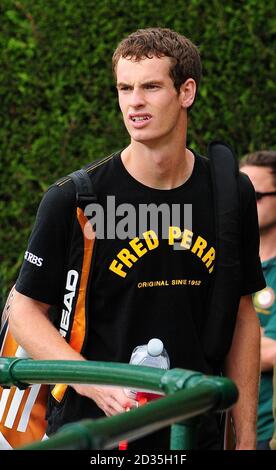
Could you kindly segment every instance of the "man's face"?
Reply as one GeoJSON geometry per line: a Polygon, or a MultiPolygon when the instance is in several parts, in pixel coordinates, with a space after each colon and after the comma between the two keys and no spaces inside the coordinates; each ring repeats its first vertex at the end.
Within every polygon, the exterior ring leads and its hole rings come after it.
{"type": "MultiPolygon", "coordinates": [[[[274,183],[274,179],[271,173],[271,169],[266,167],[262,167],[247,165],[241,168],[242,172],[248,175],[254,187],[256,192],[271,192],[276,191],[276,188],[274,183]]],[[[257,201],[257,205],[260,233],[265,232],[271,229],[276,227],[276,196],[274,195],[261,197],[261,199],[257,201]]]]}
{"type": "Polygon", "coordinates": [[[130,140],[149,144],[170,141],[170,138],[175,135],[180,131],[184,132],[183,128],[184,112],[181,97],[181,93],[177,93],[172,80],[169,74],[171,63],[168,57],[158,58],[154,57],[151,59],[146,58],[136,62],[129,59],[120,58],[117,67],[117,86],[119,99],[119,103],[123,116],[125,125],[132,139],[130,140]]]}

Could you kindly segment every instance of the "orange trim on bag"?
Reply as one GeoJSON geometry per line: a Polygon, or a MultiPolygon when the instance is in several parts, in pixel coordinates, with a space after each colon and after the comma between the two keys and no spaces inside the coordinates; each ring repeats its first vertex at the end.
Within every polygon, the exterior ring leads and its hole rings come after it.
{"type": "Polygon", "coordinates": [[[75,311],[74,319],[71,332],[69,344],[71,345],[73,349],[79,352],[81,351],[83,345],[85,334],[86,320],[85,311],[86,291],[90,270],[92,256],[95,238],[95,235],[90,224],[88,223],[88,219],[80,208],[77,208],[77,218],[82,229],[83,234],[84,250],[81,279],[75,311]]]}
{"type": "MultiPolygon", "coordinates": [[[[24,445],[36,440],[41,440],[45,434],[46,428],[45,412],[48,392],[48,386],[36,384],[31,386],[24,390],[20,390],[14,386],[3,389],[0,385],[0,449],[10,449],[24,445]]],[[[3,341],[1,353],[3,357],[20,357],[20,348],[18,344],[7,326],[6,334],[3,341]]]]}
{"type": "Polygon", "coordinates": [[[9,447],[14,448],[27,444],[36,440],[41,440],[45,434],[47,424],[45,418],[45,410],[47,401],[48,387],[47,385],[35,385],[23,391],[22,392],[22,396],[16,387],[4,390],[0,388],[0,400],[3,399],[3,393],[8,394],[8,398],[5,405],[5,409],[0,424],[0,449],[5,448],[9,447]],[[37,390],[37,394],[31,399],[31,403],[27,403],[30,399],[32,387],[40,387],[37,390]],[[21,395],[16,395],[17,392],[21,395]],[[33,400],[35,400],[33,405],[32,407],[33,400]]]}
{"type": "MultiPolygon", "coordinates": [[[[92,228],[83,212],[81,208],[77,208],[77,218],[82,230],[83,235],[84,251],[81,277],[77,301],[76,303],[75,312],[69,343],[72,348],[77,352],[81,352],[85,336],[86,324],[85,306],[86,298],[86,290],[90,272],[91,262],[95,239],[95,233],[92,228]]],[[[57,384],[51,392],[53,397],[60,402],[64,395],[68,385],[62,384],[57,384]]]]}
{"type": "Polygon", "coordinates": [[[53,397],[54,397],[56,401],[61,402],[62,399],[65,393],[68,386],[67,384],[56,384],[52,390],[51,393],[53,397]]]}
{"type": "Polygon", "coordinates": [[[8,327],[6,335],[4,342],[3,349],[1,353],[1,356],[4,357],[14,357],[18,348],[18,344],[15,339],[10,332],[9,327],[8,327]]]}

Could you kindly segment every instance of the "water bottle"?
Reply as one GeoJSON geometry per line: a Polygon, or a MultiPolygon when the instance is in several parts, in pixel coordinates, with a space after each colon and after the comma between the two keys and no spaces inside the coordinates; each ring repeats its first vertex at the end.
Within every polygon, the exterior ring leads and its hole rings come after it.
{"type": "MultiPolygon", "coordinates": [[[[169,369],[170,365],[169,357],[167,352],[164,347],[163,342],[159,339],[153,338],[146,344],[135,347],[132,353],[130,360],[130,364],[159,368],[164,369],[169,369]]],[[[149,401],[162,397],[161,393],[157,393],[139,390],[135,390],[125,389],[125,393],[131,398],[137,401],[137,405],[141,405],[145,404],[149,401]]],[[[121,441],[119,444],[119,450],[127,450],[128,446],[128,441],[121,441]]],[[[125,411],[129,411],[128,407],[125,411]]]]}
{"type": "MultiPolygon", "coordinates": [[[[159,368],[166,370],[170,368],[170,363],[168,354],[161,340],[156,338],[153,338],[146,344],[135,347],[132,353],[130,360],[130,364],[137,365],[159,368]]],[[[141,404],[159,397],[163,395],[150,392],[141,391],[135,390],[131,390],[127,389],[126,392],[128,396],[136,400],[141,404]]]]}

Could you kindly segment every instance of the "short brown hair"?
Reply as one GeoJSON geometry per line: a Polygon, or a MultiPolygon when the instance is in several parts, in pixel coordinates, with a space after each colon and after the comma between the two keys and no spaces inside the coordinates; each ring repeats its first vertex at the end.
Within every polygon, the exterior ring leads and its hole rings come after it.
{"type": "Polygon", "coordinates": [[[148,28],[146,29],[140,29],[134,32],[120,42],[113,55],[112,62],[113,72],[116,78],[116,70],[119,59],[124,58],[134,59],[136,61],[146,58],[161,57],[166,56],[172,59],[172,65],[170,71],[170,75],[178,93],[181,85],[189,78],[194,79],[198,90],[202,70],[199,52],[196,46],[186,37],[174,31],[167,28],[148,28]]]}
{"type": "Polygon", "coordinates": [[[262,150],[247,154],[241,159],[240,164],[240,168],[244,167],[245,166],[250,166],[267,167],[271,169],[271,174],[273,175],[275,188],[276,186],[276,151],[270,150],[262,150]]]}

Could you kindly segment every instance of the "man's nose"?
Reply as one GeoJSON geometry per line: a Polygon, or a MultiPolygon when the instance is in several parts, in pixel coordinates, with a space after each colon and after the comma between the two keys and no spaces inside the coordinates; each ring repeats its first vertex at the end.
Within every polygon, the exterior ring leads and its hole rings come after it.
{"type": "Polygon", "coordinates": [[[143,106],[145,103],[145,98],[143,90],[142,90],[138,88],[134,88],[131,94],[130,105],[136,108],[139,107],[143,106]]]}

